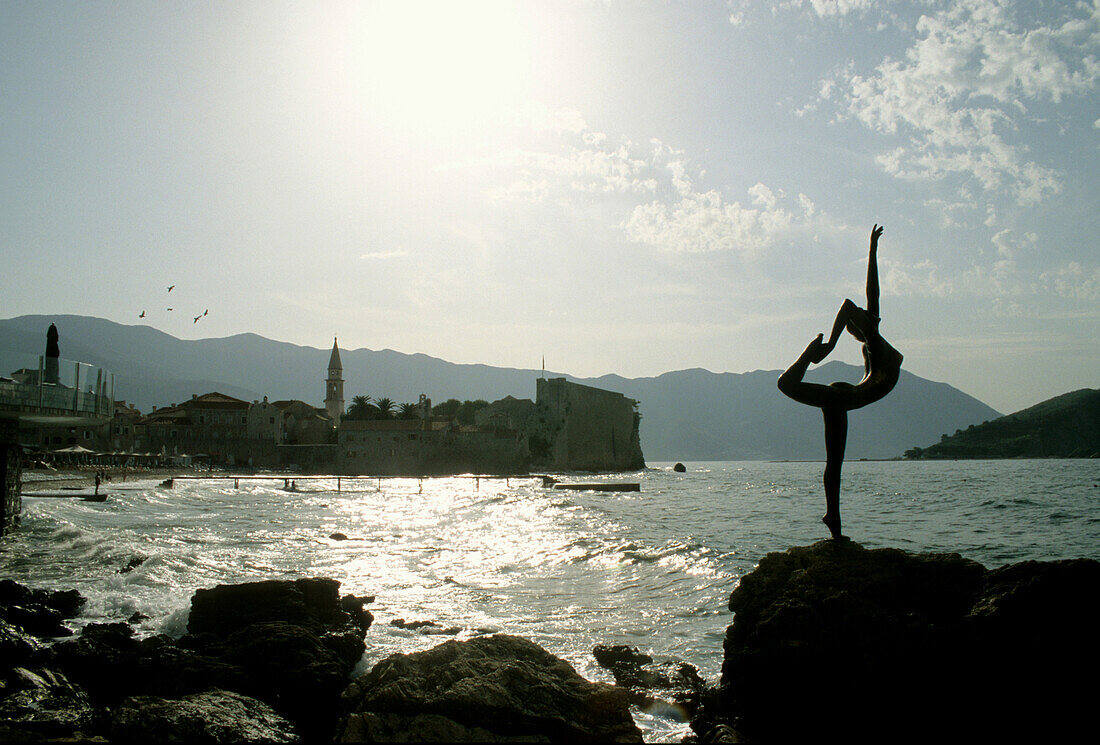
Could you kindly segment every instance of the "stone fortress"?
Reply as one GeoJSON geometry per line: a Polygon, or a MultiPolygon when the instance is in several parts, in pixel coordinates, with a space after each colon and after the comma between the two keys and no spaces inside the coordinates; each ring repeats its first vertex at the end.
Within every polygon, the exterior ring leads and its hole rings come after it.
{"type": "Polygon", "coordinates": [[[326,373],[324,407],[316,407],[301,400],[246,401],[217,392],[193,394],[190,400],[142,413],[122,400],[113,402],[113,415],[106,424],[25,425],[17,437],[31,457],[67,456],[68,460],[94,454],[123,466],[144,464],[299,470],[304,472],[367,475],[519,474],[534,471],[620,471],[644,468],[636,402],[618,393],[573,383],[562,378],[536,379],[536,400],[505,397],[479,410],[473,425],[433,413],[430,399],[421,393],[414,418],[361,420],[345,418],[343,367],[335,338],[326,373]]]}

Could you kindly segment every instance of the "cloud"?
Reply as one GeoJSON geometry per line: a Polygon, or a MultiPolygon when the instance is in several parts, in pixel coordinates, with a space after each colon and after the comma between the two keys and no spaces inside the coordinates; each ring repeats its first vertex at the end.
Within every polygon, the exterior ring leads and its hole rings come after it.
{"type": "Polygon", "coordinates": [[[870,75],[862,76],[845,69],[836,80],[822,83],[821,99],[837,98],[844,108],[842,115],[875,132],[904,139],[904,143],[878,156],[879,166],[897,178],[920,180],[954,180],[960,184],[973,182],[986,195],[1006,194],[1022,205],[1035,204],[1062,190],[1062,175],[1055,169],[1030,159],[1030,152],[1019,140],[1020,127],[1031,122],[1029,108],[1041,106],[1046,110],[1070,97],[1083,97],[1095,91],[1100,81],[1100,4],[1081,4],[1054,23],[1022,22],[1023,8],[993,0],[962,0],[935,14],[922,16],[916,24],[917,38],[902,59],[884,59],[870,75]]]}
{"type": "Polygon", "coordinates": [[[781,206],[779,196],[761,182],[748,189],[754,207],[744,207],[738,202],[727,202],[717,190],[683,193],[679,201],[670,204],[658,201],[636,206],[621,227],[631,240],[676,253],[703,253],[725,251],[750,256],[774,244],[778,239],[809,220],[815,212],[812,201],[800,194],[794,207],[790,209],[781,206]]]}

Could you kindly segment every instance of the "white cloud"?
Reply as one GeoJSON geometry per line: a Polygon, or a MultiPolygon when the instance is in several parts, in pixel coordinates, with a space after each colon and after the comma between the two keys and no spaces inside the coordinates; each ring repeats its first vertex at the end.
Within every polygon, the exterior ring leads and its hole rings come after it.
{"type": "Polygon", "coordinates": [[[665,250],[681,253],[700,253],[724,251],[750,256],[773,244],[781,237],[807,221],[812,213],[812,202],[800,195],[798,207],[792,210],[781,207],[774,192],[764,185],[757,183],[749,191],[756,209],[743,207],[739,202],[726,202],[717,191],[687,193],[677,202],[669,204],[658,201],[636,206],[622,226],[629,239],[665,250]]]}
{"type": "MultiPolygon", "coordinates": [[[[905,136],[907,142],[877,157],[882,169],[899,178],[927,180],[954,179],[959,185],[973,179],[984,194],[1010,194],[1020,205],[1034,204],[1062,190],[1061,173],[1032,159],[1027,148],[1019,142],[1019,127],[1027,121],[1029,107],[1041,105],[1047,109],[1066,98],[1091,94],[1100,84],[1100,4],[1077,6],[1075,16],[1050,25],[1023,25],[1014,5],[993,0],[964,0],[917,21],[918,38],[901,59],[886,59],[867,77],[844,72],[842,97],[848,115],[876,133],[905,136]]],[[[822,84],[821,99],[833,96],[832,80],[822,84]]]]}

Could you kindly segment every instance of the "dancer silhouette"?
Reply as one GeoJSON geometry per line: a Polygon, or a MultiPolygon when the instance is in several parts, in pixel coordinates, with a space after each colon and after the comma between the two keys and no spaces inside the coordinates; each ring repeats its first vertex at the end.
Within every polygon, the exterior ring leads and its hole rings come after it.
{"type": "Polygon", "coordinates": [[[879,288],[877,264],[877,245],[884,229],[876,224],[871,231],[866,288],[867,308],[862,308],[847,298],[837,313],[828,342],[823,342],[823,334],[818,334],[797,359],[779,378],[778,387],[787,396],[801,403],[820,408],[823,414],[826,451],[826,466],[823,479],[827,510],[822,519],[836,540],[842,537],[839,503],[841,474],[847,435],[847,412],[868,405],[886,396],[897,383],[903,356],[879,335],[879,288]],[[840,335],[845,329],[861,343],[866,373],[860,383],[835,382],[827,385],[804,382],[803,378],[810,363],[820,363],[834,348],[840,335]]]}

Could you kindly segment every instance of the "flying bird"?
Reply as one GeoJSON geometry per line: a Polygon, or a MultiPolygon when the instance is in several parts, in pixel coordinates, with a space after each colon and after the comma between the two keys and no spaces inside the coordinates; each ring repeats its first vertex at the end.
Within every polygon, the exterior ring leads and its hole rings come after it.
{"type": "Polygon", "coordinates": [[[144,310],[142,310],[142,311],[138,317],[140,318],[144,318],[146,314],[144,310]]]}
{"type": "Polygon", "coordinates": [[[168,286],[167,291],[170,292],[174,289],[175,285],[174,284],[170,286],[168,286]]]}
{"type": "Polygon", "coordinates": [[[208,313],[208,309],[206,309],[202,315],[204,318],[208,313]]]}
{"type": "Polygon", "coordinates": [[[169,307],[169,308],[165,309],[168,311],[173,311],[174,309],[169,307]]]}
{"type": "Polygon", "coordinates": [[[204,315],[199,315],[193,318],[193,323],[197,323],[203,316],[204,315]]]}

